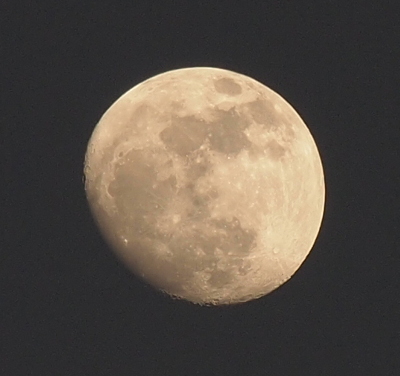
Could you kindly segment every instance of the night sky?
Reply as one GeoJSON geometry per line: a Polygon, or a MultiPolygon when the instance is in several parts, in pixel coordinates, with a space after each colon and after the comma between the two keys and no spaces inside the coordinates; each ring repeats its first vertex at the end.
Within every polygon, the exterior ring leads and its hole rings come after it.
{"type": "Polygon", "coordinates": [[[310,2],[266,1],[79,1],[5,2],[0,3],[1,175],[5,191],[2,195],[2,234],[0,246],[0,376],[50,375],[133,375],[138,376],[241,375],[400,375],[400,198],[399,61],[396,57],[400,46],[399,14],[385,2],[331,1],[310,2]],[[260,81],[284,97],[306,122],[319,148],[326,178],[326,205],[322,227],[312,252],[292,279],[268,296],[242,305],[223,307],[203,307],[172,299],[154,290],[125,269],[106,245],[94,223],[84,194],[83,163],[88,139],[101,116],[120,95],[143,80],[168,70],[194,66],[211,66],[234,70],[260,81]]]}

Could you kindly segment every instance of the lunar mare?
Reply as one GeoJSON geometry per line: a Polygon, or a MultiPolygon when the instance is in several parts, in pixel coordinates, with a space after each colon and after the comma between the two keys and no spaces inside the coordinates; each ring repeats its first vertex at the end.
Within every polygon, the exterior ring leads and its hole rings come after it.
{"type": "Polygon", "coordinates": [[[139,84],[119,98],[105,113],[95,128],[88,145],[85,161],[85,188],[89,204],[101,231],[114,251],[133,272],[155,287],[173,296],[201,304],[229,304],[243,302],[268,294],[289,279],[303,263],[314,243],[322,221],[325,193],[322,163],[315,143],[307,127],[292,107],[278,94],[255,80],[235,72],[214,68],[185,68],[160,74],[139,84]]]}

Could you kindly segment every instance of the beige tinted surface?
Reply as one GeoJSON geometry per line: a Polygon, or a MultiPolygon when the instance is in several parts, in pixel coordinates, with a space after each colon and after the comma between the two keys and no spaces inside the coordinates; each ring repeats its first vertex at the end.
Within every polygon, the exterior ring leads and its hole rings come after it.
{"type": "Polygon", "coordinates": [[[307,127],[289,104],[274,92],[251,78],[229,71],[212,68],[187,68],[158,75],[136,86],[116,101],[104,115],[95,129],[89,143],[85,163],[86,192],[93,214],[112,249],[134,273],[168,294],[202,304],[226,304],[247,301],[269,293],[291,277],[307,256],[316,238],[322,220],[325,190],[322,166],[317,148],[307,127]]]}

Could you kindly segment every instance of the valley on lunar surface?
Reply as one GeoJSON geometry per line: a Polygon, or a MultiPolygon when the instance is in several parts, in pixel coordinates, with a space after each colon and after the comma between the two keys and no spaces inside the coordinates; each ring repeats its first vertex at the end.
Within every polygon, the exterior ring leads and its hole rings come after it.
{"type": "Polygon", "coordinates": [[[94,217],[113,250],[133,272],[157,288],[171,295],[201,304],[229,304],[243,302],[260,297],[274,290],[293,275],[307,256],[318,234],[323,214],[325,192],[322,165],[314,140],[302,120],[288,103],[276,93],[251,78],[229,71],[213,68],[186,68],[158,75],[134,87],[113,104],[97,125],[89,143],[85,161],[86,192],[94,217]]]}

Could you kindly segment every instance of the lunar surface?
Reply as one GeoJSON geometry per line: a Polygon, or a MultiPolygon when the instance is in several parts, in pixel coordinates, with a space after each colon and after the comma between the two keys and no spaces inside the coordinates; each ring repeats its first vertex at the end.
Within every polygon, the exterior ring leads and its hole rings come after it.
{"type": "Polygon", "coordinates": [[[144,81],[120,97],[105,113],[95,128],[89,143],[85,160],[85,188],[89,204],[100,229],[110,246],[130,270],[150,284],[172,296],[200,304],[230,304],[248,301],[268,294],[289,279],[305,260],[315,241],[322,221],[325,193],[323,170],[318,150],[308,129],[297,113],[281,96],[252,78],[227,70],[212,68],[187,68],[167,72],[144,81]]]}

